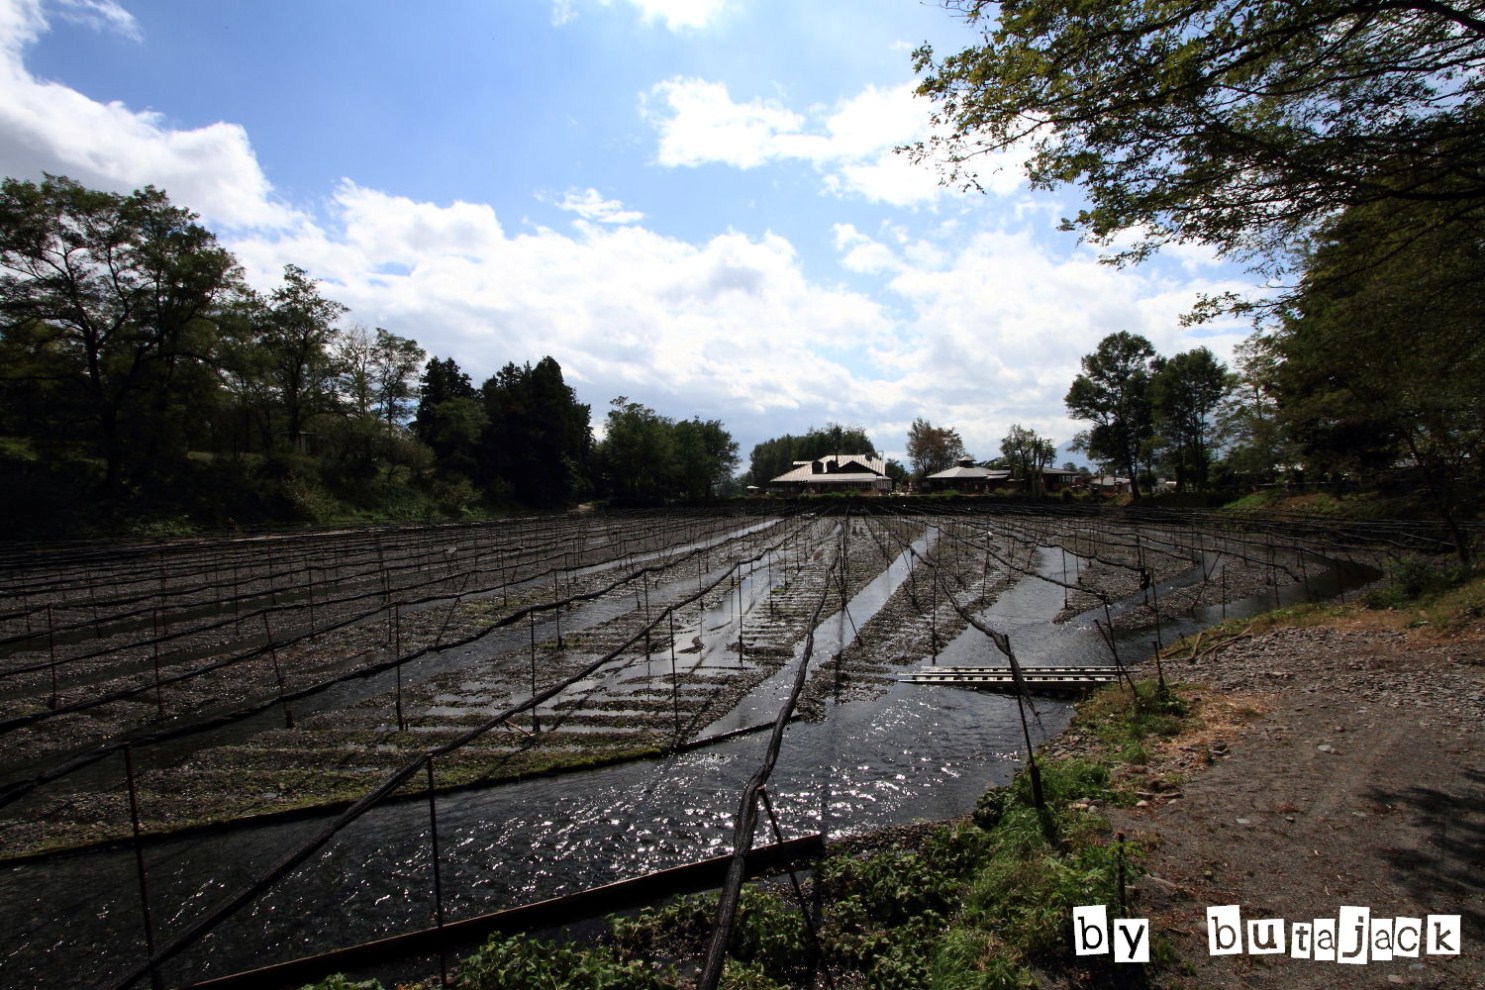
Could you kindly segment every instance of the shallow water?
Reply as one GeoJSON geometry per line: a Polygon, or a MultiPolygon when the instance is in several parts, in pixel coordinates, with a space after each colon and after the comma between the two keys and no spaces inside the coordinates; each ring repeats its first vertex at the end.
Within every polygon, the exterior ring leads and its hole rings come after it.
{"type": "MultiPolygon", "coordinates": [[[[753,734],[680,755],[441,796],[437,812],[446,918],[453,920],[727,852],[741,789],[762,760],[767,737],[753,734]]],[[[834,835],[964,814],[990,784],[1006,782],[1019,763],[1021,735],[1014,699],[995,694],[899,683],[881,698],[830,706],[825,722],[792,724],[768,788],[786,837],[821,831],[834,835]]],[[[307,863],[164,970],[167,984],[206,978],[429,924],[433,917],[428,805],[415,801],[375,809],[341,833],[307,863]]],[[[83,853],[0,870],[0,902],[6,935],[0,986],[105,984],[143,959],[140,897],[132,852],[83,853]]],[[[322,826],[318,820],[240,828],[221,835],[153,844],[146,851],[157,940],[162,942],[322,826]]],[[[1107,663],[1109,654],[1088,615],[1058,626],[1049,621],[1063,606],[1063,590],[1044,581],[1025,579],[1010,587],[982,615],[988,625],[1008,633],[1019,660],[1026,663],[1107,663]]],[[[846,614],[825,618],[817,632],[815,663],[829,658],[909,574],[901,557],[851,602],[846,614]]],[[[1005,661],[982,634],[970,628],[940,649],[937,663],[1003,665],[1005,661]]],[[[749,698],[734,721],[752,725],[778,711],[779,686],[794,679],[788,665],[749,698]]],[[[1061,730],[1071,711],[1063,702],[1038,700],[1034,730],[1038,739],[1061,730]]],[[[1148,653],[1151,631],[1123,636],[1119,651],[1127,662],[1148,653]]],[[[1040,573],[1061,578],[1062,552],[1042,549],[1036,558],[1040,573]]],[[[1270,593],[1226,609],[1228,616],[1273,607],[1270,593]]],[[[768,593],[759,570],[743,592],[744,608],[768,593]]],[[[1182,624],[1193,629],[1221,618],[1215,605],[1182,624]]],[[[1185,574],[1155,590],[1163,593],[1192,578],[1185,574]]],[[[1325,578],[1315,575],[1310,592],[1325,594],[1325,578]]],[[[736,596],[725,596],[715,608],[734,608],[736,596]]],[[[1298,586],[1279,594],[1300,599],[1306,590],[1298,586]]],[[[1179,634],[1167,623],[1165,642],[1179,634]]]]}

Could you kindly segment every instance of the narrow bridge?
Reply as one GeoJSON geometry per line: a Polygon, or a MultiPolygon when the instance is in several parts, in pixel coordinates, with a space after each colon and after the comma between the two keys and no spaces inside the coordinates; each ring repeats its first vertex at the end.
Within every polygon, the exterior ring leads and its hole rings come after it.
{"type": "MultiPolygon", "coordinates": [[[[1041,693],[1085,692],[1101,685],[1115,682],[1124,672],[1122,668],[1115,666],[1023,666],[1021,670],[1022,679],[1030,691],[1041,693]]],[[[935,666],[923,667],[899,679],[917,684],[934,684],[997,691],[1015,691],[1016,681],[1010,667],[962,666],[935,666]]]]}

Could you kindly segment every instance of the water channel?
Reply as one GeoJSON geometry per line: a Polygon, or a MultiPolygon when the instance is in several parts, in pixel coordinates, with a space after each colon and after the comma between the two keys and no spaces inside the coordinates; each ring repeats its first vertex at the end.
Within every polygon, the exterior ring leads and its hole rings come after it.
{"type": "MultiPolygon", "coordinates": [[[[752,734],[670,757],[444,795],[436,802],[446,918],[455,920],[727,852],[739,793],[761,761],[766,738],[752,734]]],[[[878,699],[830,705],[825,721],[792,724],[768,788],[787,838],[817,831],[837,835],[964,814],[989,785],[1006,782],[1020,763],[1020,725],[1014,700],[997,694],[898,683],[878,699]]],[[[428,804],[416,801],[378,806],[339,834],[316,856],[163,969],[166,984],[177,985],[428,925],[433,917],[428,804]]],[[[0,930],[6,931],[0,987],[107,985],[144,959],[139,889],[131,850],[66,855],[0,869],[0,930]]],[[[146,848],[156,939],[167,939],[323,826],[318,819],[155,843],[146,848]]],[[[1103,664],[1110,658],[1090,613],[1063,625],[1049,622],[1065,603],[1061,586],[1026,578],[1007,589],[981,617],[987,625],[1008,633],[1022,663],[1103,664]]],[[[854,598],[845,612],[823,619],[816,634],[816,664],[839,650],[912,570],[906,553],[854,598]]],[[[774,716],[792,663],[751,693],[712,733],[774,716]]],[[[1335,593],[1336,569],[1310,573],[1309,588],[1293,586],[1225,607],[1228,616],[1261,611],[1281,601],[1335,593]]],[[[940,648],[937,663],[1002,665],[1005,660],[972,628],[940,648]]],[[[1038,699],[1034,732],[1039,739],[1062,730],[1071,712],[1067,703],[1038,699]]],[[[1219,605],[1164,626],[1165,641],[1219,620],[1219,605]]],[[[1119,651],[1126,662],[1149,655],[1152,633],[1147,630],[1120,638],[1119,651]]],[[[1071,566],[1060,551],[1043,549],[1035,557],[1038,572],[1058,579],[1071,566]]],[[[1214,558],[1154,590],[1160,595],[1223,565],[1214,558]]]]}

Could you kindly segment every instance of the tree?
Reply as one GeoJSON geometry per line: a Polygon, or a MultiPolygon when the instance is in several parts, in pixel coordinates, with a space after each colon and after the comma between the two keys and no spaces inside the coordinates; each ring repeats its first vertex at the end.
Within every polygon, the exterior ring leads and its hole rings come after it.
{"type": "Polygon", "coordinates": [[[1224,451],[1222,469],[1233,478],[1259,482],[1273,482],[1280,467],[1295,464],[1299,458],[1279,418],[1278,379],[1279,357],[1264,336],[1254,336],[1235,347],[1236,372],[1233,376],[1231,389],[1216,412],[1217,429],[1224,451]]]}
{"type": "Polygon", "coordinates": [[[341,370],[333,350],[340,336],[336,324],[347,307],[320,295],[317,281],[293,264],[284,266],[283,284],[255,306],[256,343],[263,353],[262,365],[269,392],[283,427],[278,434],[291,449],[303,448],[306,427],[315,416],[337,408],[336,382],[341,370]]]}
{"type": "Polygon", "coordinates": [[[413,341],[376,327],[374,336],[359,325],[339,335],[335,345],[335,364],[341,380],[342,392],[355,412],[354,421],[337,425],[342,443],[342,457],[351,461],[364,472],[372,470],[378,453],[391,467],[412,453],[407,437],[397,435],[398,422],[406,419],[413,393],[412,380],[424,360],[425,352],[413,341]]]}
{"type": "Polygon", "coordinates": [[[511,362],[484,383],[481,390],[487,426],[481,439],[481,465],[484,480],[529,505],[563,505],[577,494],[585,481],[592,442],[589,421],[590,407],[577,401],[575,392],[564,382],[560,365],[548,355],[535,364],[519,367],[511,362]]]}
{"type": "Polygon", "coordinates": [[[240,285],[236,261],[186,209],[172,206],[164,193],[151,186],[127,195],[88,190],[69,178],[48,175],[40,184],[7,178],[0,187],[0,330],[8,357],[6,377],[26,385],[5,390],[10,397],[57,402],[55,410],[28,410],[30,421],[48,420],[67,433],[69,421],[84,426],[83,437],[105,464],[105,489],[116,493],[123,484],[127,454],[145,471],[165,452],[181,456],[201,410],[192,398],[211,394],[217,311],[240,285]]]}
{"type": "Polygon", "coordinates": [[[1383,472],[1404,461],[1416,467],[1425,493],[1454,536],[1463,563],[1470,563],[1469,546],[1459,521],[1477,508],[1485,472],[1478,455],[1485,443],[1485,342],[1479,329],[1485,322],[1485,245],[1460,228],[1437,224],[1420,236],[1394,225],[1395,211],[1370,207],[1351,211],[1329,227],[1311,259],[1307,275],[1280,328],[1262,341],[1275,360],[1274,377],[1281,421],[1301,447],[1309,470],[1383,472]]]}
{"type": "Polygon", "coordinates": [[[335,348],[335,361],[340,372],[341,384],[340,389],[352,408],[362,416],[371,416],[374,399],[373,394],[373,371],[372,367],[374,342],[372,335],[365,326],[357,324],[339,335],[335,348]]]}
{"type": "Polygon", "coordinates": [[[1043,469],[1050,465],[1055,455],[1055,445],[1050,439],[1039,436],[1036,432],[1014,424],[1001,442],[1000,449],[1014,476],[1024,479],[1031,494],[1039,494],[1041,490],[1043,469]]]}
{"type": "Polygon", "coordinates": [[[1149,392],[1155,428],[1165,448],[1177,478],[1178,487],[1184,490],[1189,486],[1206,488],[1212,457],[1212,437],[1215,413],[1232,387],[1227,368],[1204,346],[1169,358],[1151,380],[1149,392]]]}
{"type": "Polygon", "coordinates": [[[605,435],[597,454],[607,488],[615,497],[630,501],[647,501],[661,499],[671,494],[675,476],[674,466],[676,455],[673,422],[650,408],[620,395],[612,400],[606,423],[605,435]]]}
{"type": "Polygon", "coordinates": [[[966,455],[962,440],[955,429],[944,427],[935,427],[925,419],[916,417],[909,430],[906,441],[906,452],[913,465],[915,474],[920,478],[948,469],[966,455]]]}
{"type": "Polygon", "coordinates": [[[681,493],[692,499],[710,498],[719,488],[731,482],[739,464],[738,446],[719,420],[702,421],[698,417],[673,423],[675,467],[681,493]]]}
{"type": "Polygon", "coordinates": [[[481,438],[490,423],[479,393],[454,359],[432,358],[426,365],[418,388],[418,403],[412,424],[413,433],[433,450],[438,468],[476,480],[480,478],[479,450],[481,438]]]}
{"type": "Polygon", "coordinates": [[[406,420],[413,394],[412,381],[427,354],[413,339],[402,337],[378,327],[372,344],[370,366],[373,401],[378,414],[390,431],[398,422],[406,420]]]}
{"type": "Polygon", "coordinates": [[[1129,475],[1133,497],[1139,498],[1138,467],[1142,447],[1154,433],[1148,391],[1150,378],[1157,369],[1154,347],[1142,336],[1121,331],[1105,337],[1094,352],[1082,358],[1082,373],[1076,377],[1065,398],[1070,417],[1093,423],[1091,428],[1077,437],[1073,446],[1097,460],[1114,464],[1129,475]]]}
{"type": "Polygon", "coordinates": [[[974,159],[1013,148],[1030,151],[1025,172],[1038,188],[1079,183],[1091,205],[1063,224],[1106,246],[1121,232],[1138,231],[1144,239],[1117,257],[1135,261],[1165,242],[1202,241],[1233,257],[1283,264],[1318,227],[1344,210],[1369,204],[1442,203],[1447,207],[1419,219],[1478,227],[1485,193],[1485,21],[1477,4],[1435,0],[1310,0],[1304,3],[1253,3],[1248,0],[1124,3],[1113,0],[949,0],[973,24],[986,24],[981,43],[937,62],[927,45],[915,54],[921,93],[938,103],[934,119],[948,131],[936,149],[947,154],[951,177],[971,183],[974,159]]]}

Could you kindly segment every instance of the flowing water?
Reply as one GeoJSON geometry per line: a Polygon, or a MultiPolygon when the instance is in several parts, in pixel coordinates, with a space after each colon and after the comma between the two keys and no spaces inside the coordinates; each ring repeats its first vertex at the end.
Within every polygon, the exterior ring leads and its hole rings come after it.
{"type": "MultiPolygon", "coordinates": [[[[766,737],[752,734],[670,757],[444,795],[436,803],[446,919],[455,920],[727,852],[741,789],[762,760],[766,737]]],[[[791,725],[768,788],[786,837],[821,831],[834,835],[964,814],[989,785],[1006,782],[1020,762],[1021,730],[1014,699],[996,694],[899,683],[879,698],[830,706],[825,721],[791,725]]],[[[377,807],[343,831],[303,866],[163,969],[167,984],[202,979],[431,924],[434,911],[428,804],[413,801],[377,807]]],[[[133,852],[121,850],[63,856],[0,869],[5,941],[0,987],[105,985],[143,960],[142,915],[133,852]]],[[[220,834],[152,843],[146,850],[156,940],[164,941],[324,825],[322,820],[238,827],[220,834]]],[[[1048,621],[1063,607],[1063,588],[1028,578],[1007,589],[981,616],[985,624],[1008,633],[1019,660],[1029,664],[1108,663],[1108,650],[1088,615],[1058,626],[1048,621]]],[[[842,647],[910,573],[906,552],[837,615],[821,619],[812,662],[822,662],[842,647]]],[[[773,718],[793,676],[798,655],[707,733],[773,718]]],[[[1004,664],[983,635],[970,628],[920,663],[1004,664]]],[[[1037,700],[1034,739],[1060,732],[1071,712],[1065,702],[1037,700]]],[[[1222,618],[1214,605],[1162,630],[1166,641],[1222,618]]],[[[1128,662],[1148,654],[1153,633],[1144,631],[1120,637],[1119,654],[1128,662]]],[[[1054,549],[1037,553],[1038,572],[1059,579],[1070,559],[1054,549]]],[[[1215,559],[1154,590],[1161,595],[1222,565],[1215,559]]],[[[1274,606],[1274,592],[1224,610],[1229,617],[1274,606]]],[[[1328,570],[1312,579],[1309,594],[1332,593],[1336,572],[1328,570]]],[[[1279,597],[1304,597],[1305,588],[1290,588],[1279,597]]]]}

